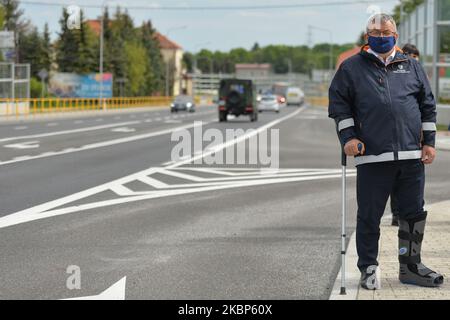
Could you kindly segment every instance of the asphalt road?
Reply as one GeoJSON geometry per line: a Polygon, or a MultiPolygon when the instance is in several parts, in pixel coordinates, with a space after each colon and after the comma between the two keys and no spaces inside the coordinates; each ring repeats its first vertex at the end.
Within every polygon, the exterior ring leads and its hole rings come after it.
{"type": "MultiPolygon", "coordinates": [[[[123,296],[127,299],[328,299],[339,267],[340,233],[340,157],[333,123],[327,117],[325,109],[286,107],[279,113],[260,114],[258,122],[249,122],[247,118],[232,119],[225,123],[218,123],[215,107],[201,107],[194,113],[171,114],[166,110],[155,110],[31,121],[0,122],[0,244],[0,299],[61,299],[103,295],[110,298],[123,296]],[[170,156],[178,144],[171,140],[172,134],[193,134],[200,128],[207,135],[226,137],[227,130],[237,129],[237,142],[255,138],[257,133],[279,133],[279,143],[273,143],[271,151],[279,150],[279,171],[259,170],[259,165],[250,162],[238,163],[236,156],[231,163],[207,163],[208,157],[222,153],[224,160],[235,144],[209,146],[205,139],[201,151],[192,146],[191,156],[174,159],[170,156]],[[80,289],[68,289],[75,273],[67,273],[69,265],[79,271],[80,289]],[[201,126],[194,127],[194,121],[201,121],[201,126]]],[[[428,168],[426,199],[428,203],[448,200],[450,152],[441,151],[435,164],[428,168]]],[[[354,178],[349,170],[349,202],[348,235],[355,230],[354,178]]],[[[248,143],[244,150],[248,154],[265,149],[248,143]]]]}

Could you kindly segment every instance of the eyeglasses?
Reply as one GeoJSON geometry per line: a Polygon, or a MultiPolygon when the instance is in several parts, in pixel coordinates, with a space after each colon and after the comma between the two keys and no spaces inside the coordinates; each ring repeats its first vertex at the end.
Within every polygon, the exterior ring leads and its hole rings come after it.
{"type": "Polygon", "coordinates": [[[388,37],[395,36],[396,34],[396,32],[388,31],[390,30],[383,31],[375,29],[371,29],[373,30],[368,31],[368,35],[378,37],[388,37]]]}

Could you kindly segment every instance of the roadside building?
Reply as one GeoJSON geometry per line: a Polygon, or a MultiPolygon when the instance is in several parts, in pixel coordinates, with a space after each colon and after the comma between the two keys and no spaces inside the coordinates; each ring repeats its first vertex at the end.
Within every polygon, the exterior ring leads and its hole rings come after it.
{"type": "Polygon", "coordinates": [[[419,6],[411,14],[402,16],[399,25],[399,32],[400,36],[399,43],[402,46],[407,43],[411,43],[417,46],[421,54],[421,62],[426,70],[432,85],[438,103],[450,105],[450,0],[425,0],[423,4],[419,6]]]}
{"type": "Polygon", "coordinates": [[[236,64],[235,67],[235,73],[237,78],[248,79],[269,78],[273,73],[272,65],[267,63],[263,63],[265,64],[236,64]]]}

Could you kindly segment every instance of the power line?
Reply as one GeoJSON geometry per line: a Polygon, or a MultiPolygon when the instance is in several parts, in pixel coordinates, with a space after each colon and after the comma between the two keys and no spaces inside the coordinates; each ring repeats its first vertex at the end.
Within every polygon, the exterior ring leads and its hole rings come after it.
{"type": "MultiPolygon", "coordinates": [[[[182,11],[213,11],[236,10],[246,10],[289,9],[312,7],[339,6],[361,4],[372,4],[374,0],[359,0],[357,1],[324,2],[316,3],[290,4],[272,5],[237,6],[159,6],[155,5],[151,6],[123,6],[130,10],[149,10],[182,11]]],[[[31,5],[60,6],[68,6],[68,3],[53,3],[38,1],[32,1],[22,0],[21,3],[31,5]]],[[[101,9],[102,5],[91,5],[88,4],[84,5],[79,5],[79,7],[92,8],[96,8],[101,9]]],[[[397,2],[397,0],[380,0],[379,2],[397,2]]]]}

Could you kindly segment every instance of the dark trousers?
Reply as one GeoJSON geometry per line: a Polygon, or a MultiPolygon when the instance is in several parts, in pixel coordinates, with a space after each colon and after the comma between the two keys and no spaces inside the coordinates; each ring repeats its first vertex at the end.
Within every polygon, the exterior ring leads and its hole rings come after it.
{"type": "MultiPolygon", "coordinates": [[[[397,203],[399,218],[405,220],[410,219],[423,212],[424,202],[424,196],[425,174],[424,165],[420,159],[412,160],[393,161],[367,164],[361,165],[357,167],[357,195],[358,209],[356,234],[357,250],[359,258],[358,263],[358,267],[361,271],[371,265],[378,265],[377,259],[378,253],[378,244],[380,233],[380,223],[390,194],[395,187],[395,195],[397,203]]],[[[398,245],[393,243],[394,246],[398,245]]]]}
{"type": "Polygon", "coordinates": [[[392,192],[390,196],[390,201],[391,211],[393,216],[398,216],[399,214],[398,204],[397,195],[396,196],[397,189],[395,185],[394,186],[392,192]]]}

